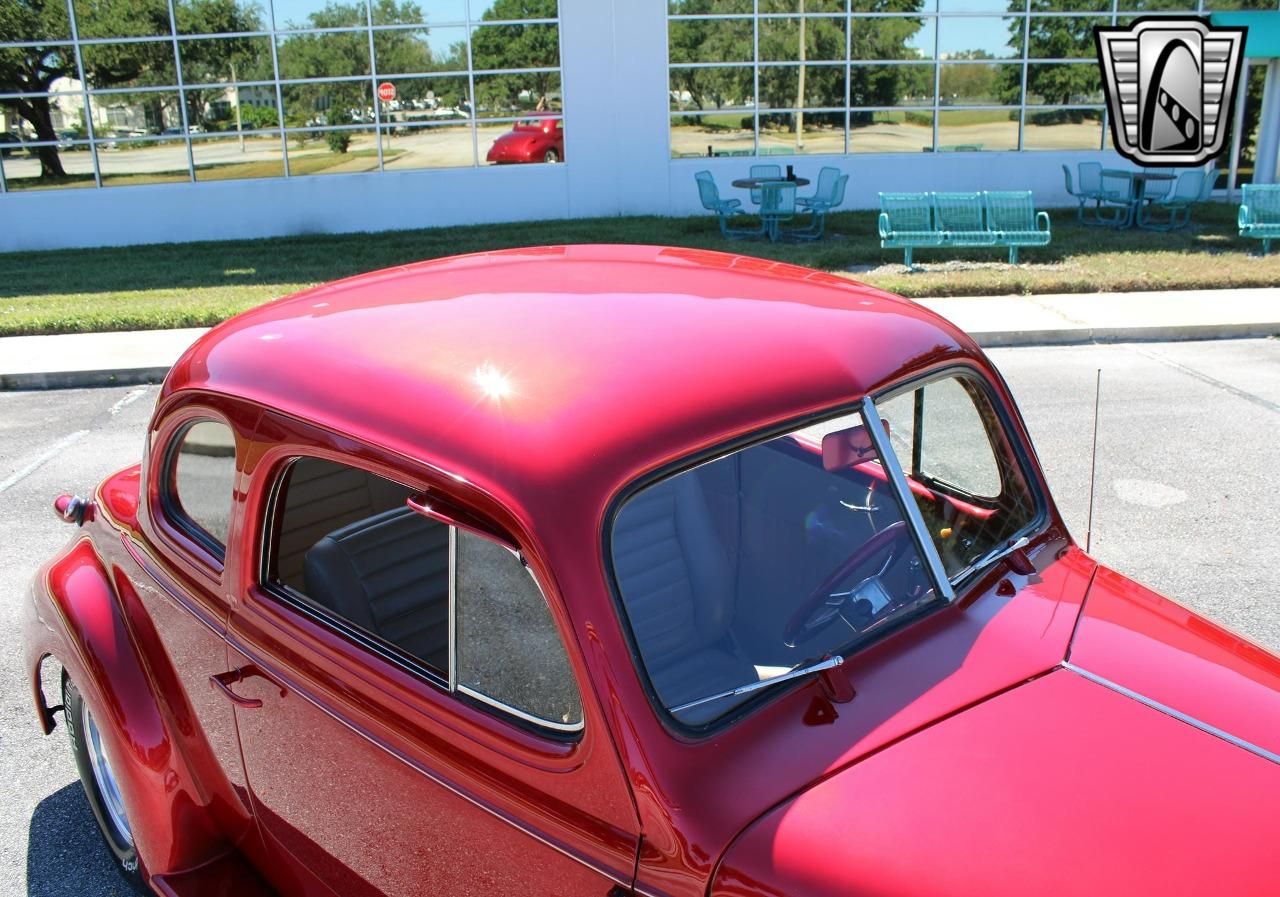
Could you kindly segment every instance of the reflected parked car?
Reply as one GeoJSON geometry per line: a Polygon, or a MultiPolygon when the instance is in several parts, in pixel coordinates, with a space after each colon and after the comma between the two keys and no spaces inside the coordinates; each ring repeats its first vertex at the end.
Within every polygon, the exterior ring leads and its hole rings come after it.
{"type": "MultiPolygon", "coordinates": [[[[64,723],[94,816],[122,873],[159,894],[252,897],[502,897],[970,897],[1275,897],[1280,768],[1280,658],[1096,562],[1069,535],[1007,385],[973,340],[935,312],[877,289],[796,265],[687,248],[588,245],[531,248],[441,259],[327,284],[242,314],[200,337],[165,377],[137,463],[110,475],[85,498],[58,496],[56,514],[76,528],[20,599],[30,705],[45,733],[64,723]]],[[[60,867],[94,846],[58,841],[60,867]]]]}
{"type": "Polygon", "coordinates": [[[6,157],[10,157],[23,151],[25,147],[25,143],[19,134],[10,131],[0,132],[0,156],[6,157]]]}
{"type": "Polygon", "coordinates": [[[516,122],[511,131],[498,137],[488,152],[486,161],[498,164],[521,163],[556,163],[564,160],[564,133],[561,119],[548,116],[536,116],[516,122]]]}

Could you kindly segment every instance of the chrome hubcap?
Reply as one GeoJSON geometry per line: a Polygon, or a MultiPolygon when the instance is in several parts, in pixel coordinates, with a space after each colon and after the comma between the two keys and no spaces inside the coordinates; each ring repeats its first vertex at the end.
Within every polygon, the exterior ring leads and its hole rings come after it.
{"type": "Polygon", "coordinates": [[[88,753],[94,778],[106,812],[108,824],[112,827],[115,840],[123,847],[133,847],[132,835],[125,811],[122,797],[117,781],[103,747],[99,730],[87,706],[82,704],[82,729],[86,738],[88,753]]]}

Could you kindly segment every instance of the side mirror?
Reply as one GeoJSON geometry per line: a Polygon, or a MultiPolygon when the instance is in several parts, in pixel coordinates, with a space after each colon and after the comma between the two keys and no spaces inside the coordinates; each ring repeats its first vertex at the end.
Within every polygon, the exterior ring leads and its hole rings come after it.
{"type": "MultiPolygon", "coordinates": [[[[824,436],[822,442],[822,456],[823,466],[826,471],[838,471],[876,457],[874,444],[863,425],[856,425],[851,427],[829,433],[824,436]]],[[[888,421],[882,421],[887,434],[889,429],[888,421]]]]}

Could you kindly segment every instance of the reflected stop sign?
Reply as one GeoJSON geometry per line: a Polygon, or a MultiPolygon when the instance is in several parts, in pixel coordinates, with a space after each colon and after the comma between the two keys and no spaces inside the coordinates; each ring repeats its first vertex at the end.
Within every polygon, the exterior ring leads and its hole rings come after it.
{"type": "Polygon", "coordinates": [[[377,92],[379,99],[385,102],[393,101],[396,97],[396,90],[395,85],[390,82],[383,82],[378,85],[377,92]]]}

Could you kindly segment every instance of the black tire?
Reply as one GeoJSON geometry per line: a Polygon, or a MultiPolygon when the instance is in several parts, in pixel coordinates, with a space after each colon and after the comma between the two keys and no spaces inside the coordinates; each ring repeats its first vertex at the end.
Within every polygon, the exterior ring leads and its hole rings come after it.
{"type": "Polygon", "coordinates": [[[558,150],[553,147],[547,149],[544,155],[544,163],[553,164],[560,162],[560,156],[558,150]]]}
{"type": "Polygon", "coordinates": [[[72,751],[83,788],[104,842],[114,859],[117,871],[132,890],[139,894],[154,897],[154,892],[147,887],[141,871],[136,849],[131,841],[121,837],[112,823],[101,792],[89,752],[88,735],[83,730],[85,707],[83,699],[73,682],[64,675],[63,687],[64,720],[68,733],[72,751]]]}

